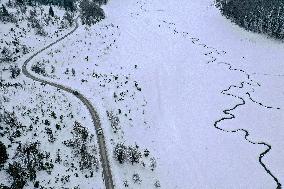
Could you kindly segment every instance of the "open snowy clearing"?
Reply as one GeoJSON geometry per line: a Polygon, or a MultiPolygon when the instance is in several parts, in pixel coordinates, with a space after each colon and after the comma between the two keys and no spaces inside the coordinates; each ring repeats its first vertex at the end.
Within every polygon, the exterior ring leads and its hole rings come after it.
{"type": "Polygon", "coordinates": [[[118,44],[119,48],[107,61],[120,66],[130,67],[137,64],[140,69],[135,75],[141,86],[148,102],[147,108],[148,118],[152,128],[147,132],[147,137],[138,130],[128,130],[124,133],[131,139],[145,143],[155,149],[158,159],[158,167],[163,187],[168,188],[276,188],[284,178],[281,158],[283,154],[283,137],[281,124],[283,120],[283,91],[280,87],[284,83],[281,71],[283,67],[281,60],[283,56],[281,44],[258,35],[248,33],[234,26],[221,16],[210,1],[182,1],[176,2],[160,1],[156,2],[147,1],[131,3],[141,8],[137,14],[130,3],[111,2],[107,8],[109,19],[121,27],[121,38],[118,44]],[[220,93],[232,85],[241,86],[241,82],[245,82],[243,88],[231,88],[229,93],[245,99],[245,105],[239,107],[230,113],[235,114],[236,119],[220,123],[218,127],[228,130],[245,129],[250,132],[249,140],[255,142],[265,142],[273,147],[262,159],[267,169],[260,165],[259,158],[260,154],[267,150],[267,146],[251,144],[244,138],[245,132],[226,133],[214,128],[214,122],[226,116],[221,112],[243,102],[239,99],[220,93]],[[215,50],[209,47],[215,47],[219,53],[205,54],[215,50]],[[195,44],[191,44],[195,40],[189,37],[201,39],[195,44]],[[228,62],[236,70],[229,70],[228,62]],[[133,19],[126,19],[128,14],[133,15],[133,19]],[[217,61],[207,63],[217,57],[217,61]],[[125,10],[119,12],[114,10],[125,10]]]}

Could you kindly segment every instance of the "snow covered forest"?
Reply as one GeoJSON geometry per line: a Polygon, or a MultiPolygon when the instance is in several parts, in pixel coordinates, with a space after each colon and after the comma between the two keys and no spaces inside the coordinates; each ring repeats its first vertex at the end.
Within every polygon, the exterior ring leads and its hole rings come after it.
{"type": "Polygon", "coordinates": [[[217,0],[217,7],[219,7],[223,15],[231,20],[238,25],[250,31],[265,34],[274,38],[279,39],[284,39],[284,1],[280,0],[243,0],[217,0]]]}
{"type": "Polygon", "coordinates": [[[0,189],[104,189],[160,189],[281,189],[284,182],[284,127],[284,66],[283,62],[284,14],[282,0],[248,0],[182,0],[176,1],[159,0],[0,0],[0,189]]]}

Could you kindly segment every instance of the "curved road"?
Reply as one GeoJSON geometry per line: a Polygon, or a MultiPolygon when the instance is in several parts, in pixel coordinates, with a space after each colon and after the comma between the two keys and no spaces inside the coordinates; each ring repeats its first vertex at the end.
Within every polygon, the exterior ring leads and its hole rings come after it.
{"type": "MultiPolygon", "coordinates": [[[[74,94],[74,90],[66,86],[49,81],[46,81],[40,78],[35,77],[34,75],[30,74],[27,68],[27,64],[35,57],[39,54],[57,43],[61,41],[76,31],[79,26],[78,21],[78,17],[76,20],[76,25],[74,29],[59,39],[52,43],[46,46],[29,57],[24,63],[22,67],[22,73],[27,77],[33,80],[50,85],[59,89],[61,89],[72,94],[82,101],[89,111],[92,117],[93,123],[96,130],[101,129],[101,125],[100,120],[98,114],[93,106],[89,100],[80,93],[76,94],[77,95],[74,94]]],[[[107,155],[107,151],[105,143],[105,138],[103,134],[99,135],[97,133],[97,137],[99,148],[99,152],[100,154],[104,180],[106,189],[114,189],[114,185],[113,183],[111,171],[107,155]]]]}

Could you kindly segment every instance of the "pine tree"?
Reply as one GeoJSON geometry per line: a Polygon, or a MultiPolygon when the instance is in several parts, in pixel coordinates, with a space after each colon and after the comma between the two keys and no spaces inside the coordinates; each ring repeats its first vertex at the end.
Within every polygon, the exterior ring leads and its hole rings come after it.
{"type": "Polygon", "coordinates": [[[135,163],[139,163],[141,157],[142,157],[141,153],[137,147],[136,146],[134,147],[129,147],[128,150],[128,157],[129,161],[133,164],[135,163]]]}
{"type": "MultiPolygon", "coordinates": [[[[69,12],[70,11],[66,11],[63,17],[68,23],[71,27],[72,26],[74,22],[74,14],[69,12]]],[[[73,70],[72,69],[72,74],[75,75],[75,69],[73,74],[73,70]]]]}
{"type": "Polygon", "coordinates": [[[71,12],[75,11],[75,4],[74,0],[63,0],[63,6],[65,9],[66,10],[70,10],[71,12]]]}
{"type": "Polygon", "coordinates": [[[32,0],[28,0],[27,3],[29,6],[33,6],[32,0]]]}
{"type": "Polygon", "coordinates": [[[11,0],[9,0],[7,4],[8,7],[12,7],[13,4],[12,4],[11,0]]]}
{"type": "Polygon", "coordinates": [[[17,66],[10,66],[10,69],[9,67],[11,74],[10,78],[11,77],[13,79],[14,79],[20,75],[21,71],[17,66]]]}
{"type": "Polygon", "coordinates": [[[6,146],[0,141],[0,165],[4,164],[8,158],[8,155],[6,150],[6,146]]]}
{"type": "Polygon", "coordinates": [[[121,164],[123,164],[126,160],[126,146],[122,143],[118,143],[115,147],[114,152],[114,156],[117,161],[121,164]]]}
{"type": "Polygon", "coordinates": [[[90,26],[91,25],[96,23],[101,20],[105,18],[105,15],[103,9],[96,3],[92,1],[86,0],[82,0],[80,3],[79,7],[81,8],[81,17],[82,23],[90,26]]]}
{"type": "Polygon", "coordinates": [[[52,17],[54,17],[54,12],[51,6],[49,8],[49,15],[52,17]]]}
{"type": "Polygon", "coordinates": [[[3,47],[3,48],[0,54],[0,63],[3,62],[11,62],[13,59],[13,55],[10,49],[6,47],[3,47]]]}
{"type": "Polygon", "coordinates": [[[2,16],[9,16],[9,14],[5,6],[2,4],[2,16]]]}
{"type": "Polygon", "coordinates": [[[24,4],[24,1],[22,0],[16,0],[16,3],[20,5],[24,4]]]}

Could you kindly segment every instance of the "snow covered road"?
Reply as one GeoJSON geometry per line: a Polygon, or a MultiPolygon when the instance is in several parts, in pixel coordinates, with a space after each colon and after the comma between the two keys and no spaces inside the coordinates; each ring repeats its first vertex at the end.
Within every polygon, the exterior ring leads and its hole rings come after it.
{"type": "MultiPolygon", "coordinates": [[[[35,76],[29,72],[27,67],[29,62],[35,57],[42,52],[46,50],[64,39],[70,35],[71,35],[77,30],[79,26],[78,21],[78,17],[76,20],[76,25],[74,29],[70,32],[59,39],[43,48],[35,53],[25,61],[22,67],[22,71],[25,76],[31,79],[57,88],[65,91],[72,94],[77,98],[82,101],[89,111],[91,115],[94,126],[97,130],[102,127],[101,126],[100,119],[98,115],[98,114],[90,101],[80,93],[76,94],[75,96],[74,91],[74,90],[69,87],[50,81],[45,80],[41,78],[39,78],[35,76]]],[[[107,148],[106,147],[104,134],[100,134],[100,136],[97,132],[98,143],[100,155],[101,164],[103,171],[102,171],[106,189],[114,189],[114,183],[113,185],[112,175],[109,163],[108,156],[107,148]]]]}

